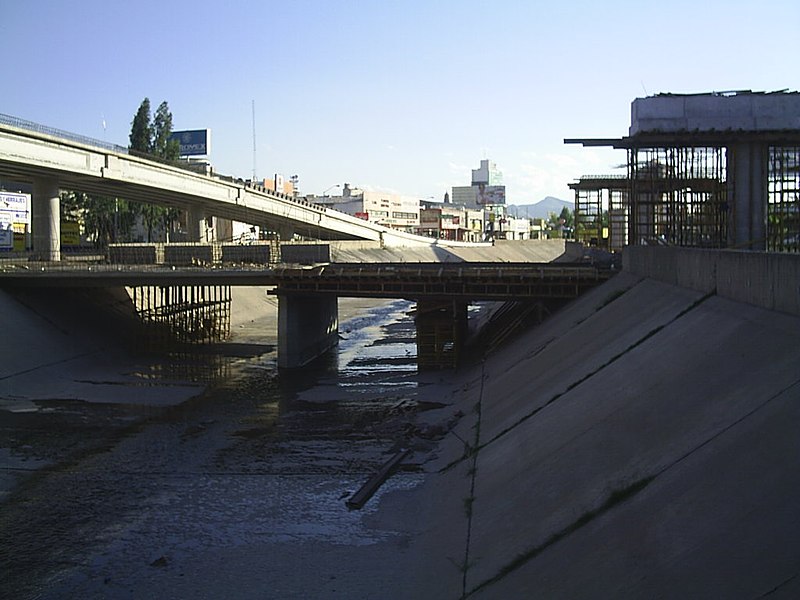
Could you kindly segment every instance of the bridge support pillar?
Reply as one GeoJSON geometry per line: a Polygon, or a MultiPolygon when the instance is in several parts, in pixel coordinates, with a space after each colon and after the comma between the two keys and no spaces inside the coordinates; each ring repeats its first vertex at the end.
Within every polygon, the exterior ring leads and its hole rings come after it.
{"type": "Polygon", "coordinates": [[[214,220],[216,239],[216,241],[229,242],[233,240],[233,221],[217,217],[214,220]]]}
{"type": "Polygon", "coordinates": [[[204,242],[214,241],[209,239],[209,233],[208,219],[204,209],[197,207],[193,207],[189,209],[187,217],[187,228],[189,237],[189,241],[196,242],[204,242]]]}
{"type": "Polygon", "coordinates": [[[768,186],[768,147],[763,144],[749,143],[743,142],[727,148],[727,166],[729,186],[728,197],[733,222],[729,224],[729,231],[732,230],[731,241],[739,249],[766,250],[766,225],[768,186]]]}
{"type": "Polygon", "coordinates": [[[34,181],[32,199],[32,227],[33,249],[39,260],[54,261],[60,261],[61,257],[60,246],[60,201],[58,180],[51,178],[39,178],[34,181]]]}
{"type": "Polygon", "coordinates": [[[467,333],[467,303],[462,301],[446,299],[417,300],[416,317],[418,368],[423,370],[455,368],[459,364],[467,333]]]}
{"type": "Polygon", "coordinates": [[[283,225],[278,228],[277,232],[281,241],[291,241],[294,236],[294,227],[290,225],[283,225]]]}
{"type": "Polygon", "coordinates": [[[279,295],[278,328],[278,367],[283,368],[297,368],[309,363],[329,350],[338,343],[338,299],[334,296],[313,296],[279,295]]]}

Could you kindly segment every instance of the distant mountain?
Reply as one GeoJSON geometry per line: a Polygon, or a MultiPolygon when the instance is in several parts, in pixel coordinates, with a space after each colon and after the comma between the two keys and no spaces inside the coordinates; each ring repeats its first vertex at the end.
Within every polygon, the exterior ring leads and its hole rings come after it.
{"type": "Polygon", "coordinates": [[[523,205],[508,205],[507,212],[512,215],[522,217],[547,219],[550,213],[560,214],[562,210],[565,206],[574,211],[574,202],[570,202],[550,196],[546,196],[543,200],[533,204],[523,205]]]}

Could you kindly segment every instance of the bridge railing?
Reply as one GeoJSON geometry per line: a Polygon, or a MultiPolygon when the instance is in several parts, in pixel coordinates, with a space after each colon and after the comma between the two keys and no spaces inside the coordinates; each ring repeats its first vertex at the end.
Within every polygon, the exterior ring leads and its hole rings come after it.
{"type": "Polygon", "coordinates": [[[85,145],[101,148],[119,153],[128,153],[127,148],[118,145],[93,138],[42,125],[37,123],[16,117],[0,113],[0,123],[33,132],[60,138],[76,142],[85,145]]]}

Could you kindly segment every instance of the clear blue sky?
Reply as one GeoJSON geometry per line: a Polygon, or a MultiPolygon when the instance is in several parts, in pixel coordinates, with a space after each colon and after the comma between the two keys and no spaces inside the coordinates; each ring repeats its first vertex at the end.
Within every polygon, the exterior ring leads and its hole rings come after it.
{"type": "Polygon", "coordinates": [[[509,204],[533,203],[548,195],[572,200],[567,184],[583,174],[616,172],[612,168],[625,161],[625,153],[563,145],[564,137],[618,137],[627,134],[632,99],[662,92],[800,89],[798,50],[799,0],[548,1],[524,0],[343,0],[223,1],[5,0],[0,4],[3,88],[0,112],[126,146],[133,116],[144,96],[155,106],[166,99],[173,114],[175,129],[212,129],[212,162],[219,172],[250,178],[253,171],[252,101],[255,105],[257,176],[299,175],[301,193],[320,193],[337,183],[438,199],[454,185],[467,185],[481,158],[492,158],[504,174],[509,204]]]}

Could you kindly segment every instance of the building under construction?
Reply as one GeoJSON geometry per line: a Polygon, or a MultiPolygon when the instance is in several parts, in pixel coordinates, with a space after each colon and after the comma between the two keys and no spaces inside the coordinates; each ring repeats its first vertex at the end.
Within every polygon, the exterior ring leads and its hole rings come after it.
{"type": "Polygon", "coordinates": [[[619,139],[581,139],[564,141],[589,146],[608,146],[627,150],[627,177],[584,177],[569,186],[575,191],[576,234],[580,241],[617,250],[628,244],[657,244],[711,248],[734,248],[800,253],[800,93],[783,91],[767,93],[742,91],[688,95],[666,94],[633,100],[629,136],[619,139]]]}

